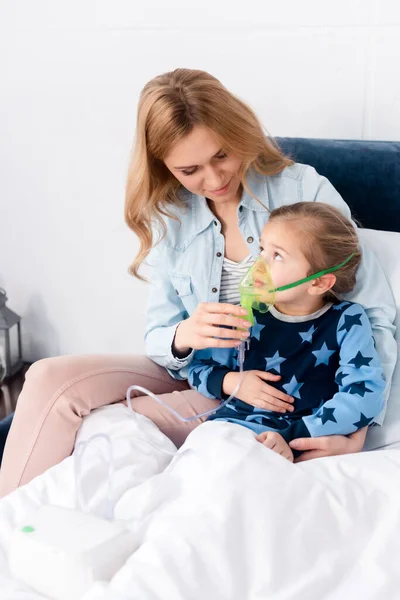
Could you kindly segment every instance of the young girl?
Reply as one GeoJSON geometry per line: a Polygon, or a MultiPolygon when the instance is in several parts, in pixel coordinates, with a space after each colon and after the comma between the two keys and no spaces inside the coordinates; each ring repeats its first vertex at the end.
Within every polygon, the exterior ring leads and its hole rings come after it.
{"type": "MultiPolygon", "coordinates": [[[[370,424],[384,406],[384,382],[381,363],[376,351],[370,324],[363,308],[358,304],[339,300],[339,296],[352,290],[356,281],[355,275],[361,259],[356,232],[351,224],[337,209],[321,203],[302,202],[273,210],[261,234],[261,254],[268,263],[275,289],[344,263],[340,268],[290,289],[276,292],[276,303],[265,313],[254,310],[255,323],[251,330],[244,365],[244,378],[235,398],[209,418],[227,421],[248,427],[258,434],[258,440],[290,460],[294,458],[289,444],[294,438],[315,437],[336,434],[349,434],[370,424]],[[274,411],[261,409],[267,372],[275,374],[274,385],[294,398],[291,409],[280,408],[274,411]]],[[[190,385],[209,398],[224,399],[234,392],[240,378],[236,350],[209,349],[197,352],[189,370],[190,385]]]]}

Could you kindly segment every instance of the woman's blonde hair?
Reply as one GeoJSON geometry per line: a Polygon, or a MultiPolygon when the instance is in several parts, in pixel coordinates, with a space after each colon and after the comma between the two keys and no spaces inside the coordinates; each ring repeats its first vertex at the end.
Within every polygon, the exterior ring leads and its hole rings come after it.
{"type": "Polygon", "coordinates": [[[153,245],[153,225],[158,222],[165,236],[166,226],[162,216],[176,218],[167,207],[173,205],[184,205],[178,194],[182,186],[166,167],[163,161],[172,147],[197,125],[207,126],[216,135],[225,152],[233,154],[241,159],[241,181],[244,188],[249,191],[245,180],[247,172],[251,167],[263,175],[275,175],[294,162],[283,154],[276,142],[267,136],[253,111],[243,102],[230,93],[217,79],[204,71],[185,69],[178,69],[156,77],[146,84],[140,96],[134,147],[126,185],[125,218],[128,225],[140,239],[140,249],[130,269],[130,273],[143,280],[137,271],[153,245]]]}
{"type": "Polygon", "coordinates": [[[361,254],[358,237],[355,229],[349,220],[337,209],[329,205],[319,202],[299,202],[294,204],[282,206],[271,213],[269,221],[279,220],[294,223],[301,235],[299,237],[302,251],[310,265],[309,275],[325,270],[340,264],[353,254],[352,258],[342,267],[333,273],[336,277],[335,285],[324,295],[326,300],[334,301],[342,294],[352,291],[356,283],[356,273],[361,261],[361,254]]]}

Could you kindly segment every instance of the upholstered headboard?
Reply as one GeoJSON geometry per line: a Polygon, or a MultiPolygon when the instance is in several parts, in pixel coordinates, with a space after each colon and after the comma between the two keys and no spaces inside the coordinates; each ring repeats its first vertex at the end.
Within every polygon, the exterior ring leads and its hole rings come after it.
{"type": "Polygon", "coordinates": [[[368,141],[338,140],[298,138],[281,138],[276,139],[282,150],[297,162],[313,166],[319,174],[326,176],[339,192],[350,207],[355,219],[365,228],[400,232],[400,142],[368,141]]]}

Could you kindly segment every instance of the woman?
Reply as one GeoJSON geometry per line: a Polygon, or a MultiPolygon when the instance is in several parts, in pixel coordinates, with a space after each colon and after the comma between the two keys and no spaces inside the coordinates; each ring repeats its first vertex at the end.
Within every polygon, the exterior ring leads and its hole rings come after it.
{"type": "MultiPolygon", "coordinates": [[[[144,87],[139,104],[135,145],[126,190],[126,221],[140,241],[140,251],[132,266],[132,274],[139,276],[138,269],[145,258],[151,267],[146,333],[146,350],[148,357],[58,357],[37,362],[29,370],[6,446],[0,477],[0,494],[7,494],[72,453],[75,436],[83,417],[98,406],[123,401],[128,385],[138,384],[151,390],[184,415],[193,415],[215,406],[215,402],[188,388],[185,373],[195,350],[208,347],[231,348],[248,335],[249,324],[243,321],[237,290],[239,278],[259,252],[258,239],[271,209],[303,200],[326,202],[350,216],[348,207],[330,183],[312,168],[294,163],[265,135],[259,122],[250,108],[226,90],[218,80],[203,71],[180,69],[155,78],[144,87]],[[241,327],[234,331],[221,326],[241,327]]],[[[393,335],[394,305],[388,284],[372,253],[366,248],[356,291],[348,298],[364,305],[370,318],[385,371],[388,389],[396,358],[393,335]]],[[[305,452],[303,459],[362,450],[366,428],[350,436],[297,440],[293,448],[305,452]]],[[[133,401],[134,409],[152,419],[161,430],[179,446],[196,424],[184,424],[150,399],[142,396],[133,401]]],[[[267,409],[288,409],[294,399],[267,383],[275,377],[267,375],[257,403],[267,409]]]]}

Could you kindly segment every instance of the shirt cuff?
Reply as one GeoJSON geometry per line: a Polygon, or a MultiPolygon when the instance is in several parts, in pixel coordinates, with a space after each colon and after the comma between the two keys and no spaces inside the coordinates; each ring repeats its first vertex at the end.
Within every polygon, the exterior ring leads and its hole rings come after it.
{"type": "Polygon", "coordinates": [[[179,368],[186,366],[190,363],[194,355],[194,350],[192,349],[190,353],[186,356],[182,358],[177,357],[174,355],[172,347],[171,348],[171,354],[173,358],[174,361],[179,364],[179,368]]]}
{"type": "Polygon", "coordinates": [[[179,365],[178,368],[181,368],[187,366],[191,361],[194,355],[195,350],[193,348],[186,356],[182,357],[177,357],[174,351],[174,343],[176,335],[176,331],[180,323],[178,323],[175,327],[174,333],[171,344],[170,349],[170,354],[174,362],[179,365]]]}
{"type": "Polygon", "coordinates": [[[223,392],[222,388],[224,376],[231,371],[227,368],[219,367],[215,367],[209,374],[207,378],[206,385],[208,391],[214,398],[218,399],[229,398],[223,392]]]}
{"type": "Polygon", "coordinates": [[[177,326],[176,325],[156,329],[148,334],[145,341],[146,355],[159,365],[166,368],[174,378],[183,379],[187,378],[186,374],[180,373],[176,373],[191,364],[195,351],[193,349],[190,354],[182,359],[176,358],[172,352],[172,345],[177,326]]]}

